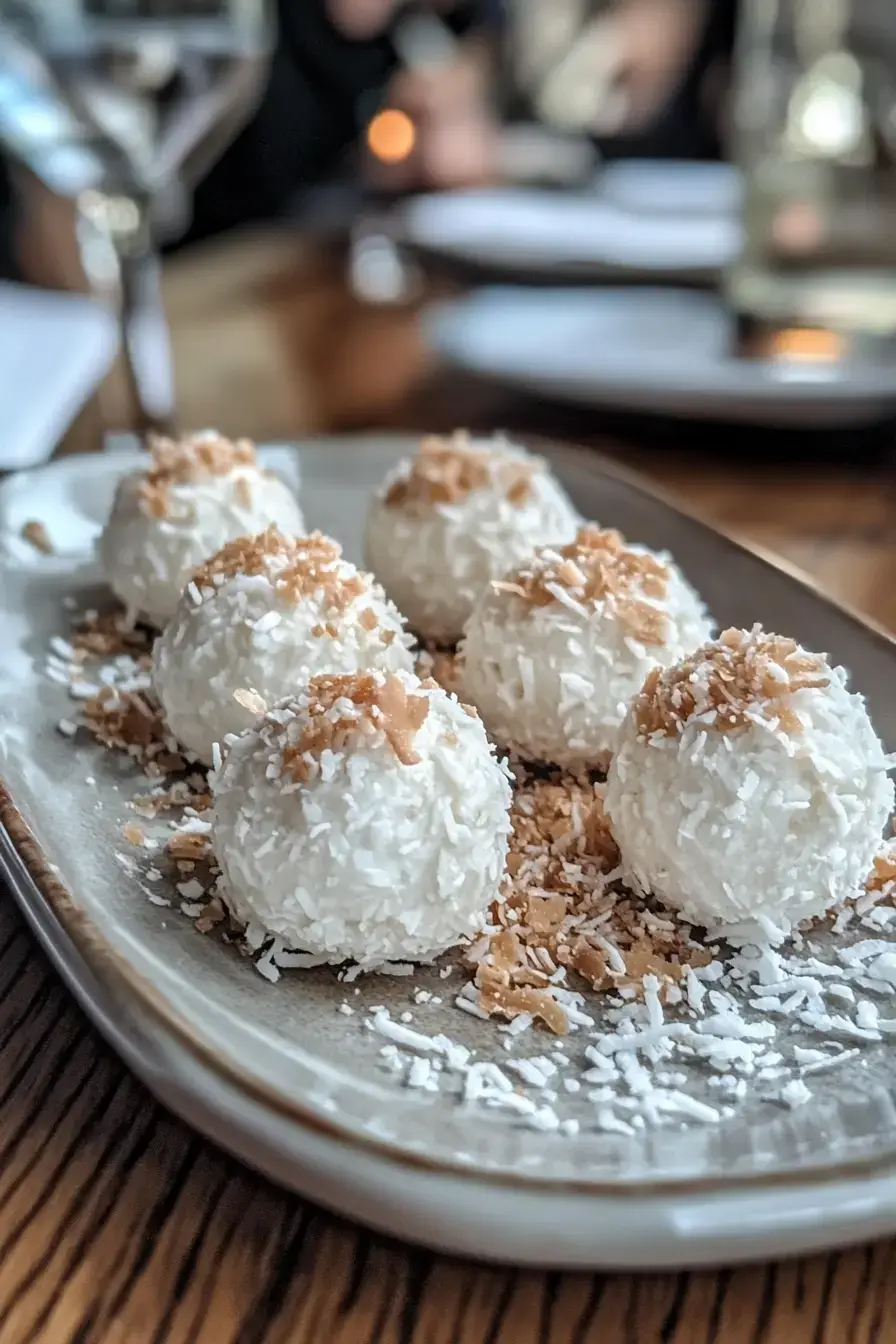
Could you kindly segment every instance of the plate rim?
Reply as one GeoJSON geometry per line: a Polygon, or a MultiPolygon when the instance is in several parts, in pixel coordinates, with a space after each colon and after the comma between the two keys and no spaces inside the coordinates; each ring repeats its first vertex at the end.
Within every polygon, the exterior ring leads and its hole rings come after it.
{"type": "MultiPolygon", "coordinates": [[[[814,409],[839,411],[866,405],[891,409],[896,399],[890,372],[886,366],[858,366],[864,380],[849,375],[849,366],[844,365],[835,377],[821,381],[806,377],[780,378],[766,376],[775,366],[772,360],[718,359],[712,367],[726,371],[727,381],[714,387],[697,386],[697,376],[682,392],[672,369],[663,370],[662,378],[645,384],[629,365],[618,373],[607,366],[588,376],[517,369],[460,354],[455,336],[459,320],[469,322],[499,295],[508,305],[537,299],[530,286],[509,282],[494,282],[467,294],[438,296],[423,308],[424,334],[440,359],[468,374],[581,406],[622,403],[636,411],[643,400],[658,413],[680,417],[685,402],[693,415],[724,415],[749,396],[766,416],[794,411],[804,414],[814,409]],[[730,379],[731,368],[742,370],[746,375],[737,386],[730,379]],[[635,403],[631,400],[637,392],[641,398],[635,403]]],[[[654,282],[636,286],[641,296],[674,294],[704,307],[724,308],[717,294],[710,289],[676,283],[662,284],[654,282]]],[[[580,301],[584,289],[568,282],[540,287],[543,293],[580,301]]],[[[601,298],[625,296],[635,286],[619,283],[599,286],[601,298]]],[[[689,371],[697,367],[691,360],[689,371]]]]}
{"type": "MultiPolygon", "coordinates": [[[[133,997],[157,1027],[168,1032],[185,1051],[210,1072],[277,1116],[343,1144],[347,1148],[372,1154],[395,1167],[458,1175],[478,1184],[552,1193],[635,1199],[658,1195],[688,1196],[782,1185],[823,1186],[842,1180],[881,1177],[892,1173],[896,1158],[896,1134],[889,1147],[873,1156],[846,1159],[830,1167],[815,1163],[767,1173],[760,1172],[675,1179],[574,1180],[514,1172],[486,1170],[446,1157],[435,1159],[392,1142],[353,1130],[304,1106],[300,1098],[291,1098],[252,1074],[222,1052],[177,1009],[175,1005],[114,946],[58,876],[17,805],[5,780],[0,776],[0,849],[17,880],[13,885],[15,898],[30,905],[36,900],[47,905],[93,974],[103,981],[109,974],[124,993],[133,997]]],[[[851,604],[835,598],[794,564],[711,523],[702,512],[684,505],[673,492],[648,480],[641,472],[620,464],[597,449],[534,435],[514,435],[516,440],[555,460],[566,459],[618,480],[708,532],[735,551],[748,553],[770,569],[781,571],[896,654],[896,636],[851,604]]],[[[332,437],[384,437],[380,435],[322,436],[293,442],[301,452],[326,452],[332,437]]],[[[416,443],[417,435],[395,434],[396,442],[416,443]]]]}

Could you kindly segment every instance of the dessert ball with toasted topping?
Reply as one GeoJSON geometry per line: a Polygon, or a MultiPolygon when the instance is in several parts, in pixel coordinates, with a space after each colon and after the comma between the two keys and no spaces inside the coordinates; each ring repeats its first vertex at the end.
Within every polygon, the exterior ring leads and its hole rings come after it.
{"type": "Polygon", "coordinates": [[[180,440],[154,439],[146,468],[128,474],[119,482],[111,513],[100,538],[99,551],[105,575],[113,590],[130,611],[161,629],[172,615],[182,591],[193,571],[228,540],[259,532],[273,524],[288,533],[302,534],[305,530],[301,510],[291,490],[280,479],[258,466],[253,444],[247,440],[230,441],[210,430],[180,440]]]}
{"type": "Polygon", "coordinates": [[[529,760],[551,762],[570,767],[606,767],[628,704],[652,668],[672,663],[708,638],[713,627],[699,598],[670,560],[624,541],[618,533],[587,525],[566,547],[540,549],[525,565],[490,585],[474,607],[460,648],[459,692],[479,710],[489,734],[502,746],[529,760]]]}
{"type": "Polygon", "coordinates": [[[282,939],[285,944],[337,963],[350,958],[368,966],[395,960],[426,961],[482,929],[490,903],[498,896],[508,846],[510,787],[506,768],[496,760],[479,719],[440,688],[406,673],[365,672],[350,676],[314,678],[305,691],[272,707],[257,724],[230,743],[222,766],[213,777],[213,846],[222,871],[222,895],[236,917],[282,939]]]}
{"type": "Polygon", "coordinates": [[[366,560],[420,638],[445,645],[457,641],[475,601],[490,582],[527,558],[536,547],[549,543],[560,545],[574,537],[578,519],[571,503],[542,460],[500,438],[474,440],[461,432],[448,439],[433,437],[424,439],[417,457],[403,461],[388,477],[370,505],[366,533],[366,560]]]}
{"type": "Polygon", "coordinates": [[[268,703],[300,689],[311,677],[326,672],[342,674],[374,668],[413,671],[413,660],[401,616],[371,575],[359,571],[342,557],[339,544],[319,533],[296,539],[271,529],[259,535],[230,542],[194,574],[153,652],[154,685],[171,731],[188,750],[210,764],[215,743],[250,726],[256,716],[242,692],[248,689],[268,703]]]}
{"type": "Polygon", "coordinates": [[[894,803],[887,758],[871,724],[861,695],[849,693],[846,673],[791,640],[756,629],[730,630],[673,667],[652,672],[629,709],[609,774],[605,802],[624,865],[632,882],[703,926],[765,918],[782,928],[821,913],[862,890],[894,803]]]}

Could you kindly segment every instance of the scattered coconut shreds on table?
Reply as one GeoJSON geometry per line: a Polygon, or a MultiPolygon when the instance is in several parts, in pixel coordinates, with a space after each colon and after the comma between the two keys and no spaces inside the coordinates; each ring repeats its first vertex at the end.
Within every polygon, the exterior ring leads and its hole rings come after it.
{"type": "MultiPolygon", "coordinates": [[[[361,996],[359,966],[337,970],[342,994],[335,1011],[381,1041],[380,1065],[413,1092],[454,1094],[462,1106],[501,1111],[514,1123],[568,1138],[585,1129],[630,1137],[655,1127],[719,1124],[746,1103],[770,1103],[788,1113],[810,1102],[816,1082],[896,1033],[896,840],[883,843],[864,893],[818,923],[795,931],[789,940],[760,923],[724,931],[700,931],[627,891],[603,806],[603,785],[591,779],[517,767],[506,876],[483,934],[430,972],[439,993],[414,983],[417,967],[397,962],[376,969],[406,982],[408,1008],[394,1015],[380,1005],[348,1004],[344,996],[361,996]],[[490,1036],[501,1065],[447,1035],[426,1029],[426,1014],[443,1013],[450,1002],[458,1011],[458,1022],[490,1036]]],[[[167,733],[150,685],[151,635],[116,616],[90,612],[76,620],[69,637],[55,636],[47,653],[46,676],[69,690],[75,708],[57,724],[63,736],[77,744],[79,727],[141,768],[151,785],[122,804],[133,816],[121,824],[128,851],[117,856],[161,913],[173,909],[251,960],[260,976],[275,983],[284,971],[319,966],[321,959],[285,946],[262,929],[233,922],[217,889],[219,873],[210,847],[209,794],[205,770],[189,764],[167,733]]],[[[423,652],[421,669],[451,689],[454,673],[453,655],[423,652]]]]}

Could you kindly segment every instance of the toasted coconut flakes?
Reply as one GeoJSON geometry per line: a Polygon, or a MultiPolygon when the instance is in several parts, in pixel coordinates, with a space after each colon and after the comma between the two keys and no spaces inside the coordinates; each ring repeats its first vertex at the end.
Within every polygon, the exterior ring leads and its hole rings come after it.
{"type": "Polygon", "coordinates": [[[467,433],[459,431],[450,437],[428,436],[422,440],[419,452],[406,475],[393,482],[385,497],[386,506],[424,512],[438,505],[459,503],[475,491],[488,487],[493,480],[511,504],[519,508],[530,498],[533,475],[544,467],[540,459],[508,457],[497,459],[491,449],[472,447],[467,433]]]}
{"type": "Polygon", "coordinates": [[[177,832],[168,838],[167,847],[168,855],[174,860],[196,861],[207,857],[209,852],[209,841],[206,835],[198,833],[177,832]]]}
{"type": "Polygon", "coordinates": [[[618,532],[588,525],[580,529],[574,541],[558,550],[544,550],[530,563],[508,579],[493,585],[501,590],[511,592],[537,608],[561,601],[578,609],[601,602],[611,603],[619,619],[630,630],[632,637],[645,646],[662,645],[667,639],[668,617],[655,603],[665,599],[669,574],[667,567],[654,555],[631,550],[618,532]]]}
{"type": "Polygon", "coordinates": [[[159,709],[150,703],[139,693],[119,690],[113,687],[105,687],[85,702],[83,711],[86,728],[105,746],[127,751],[147,761],[167,747],[167,735],[159,709]]]}
{"type": "Polygon", "coordinates": [[[785,698],[800,690],[825,688],[831,680],[822,656],[803,652],[794,640],[766,633],[758,625],[749,632],[731,628],[674,667],[653,669],[632,705],[640,734],[645,740],[656,734],[676,737],[687,722],[698,715],[707,728],[726,733],[744,726],[758,713],[770,721],[777,720],[783,732],[798,733],[803,727],[797,715],[787,703],[785,698]]]}
{"type": "Polygon", "coordinates": [[[211,809],[212,799],[210,792],[192,792],[188,790],[172,789],[158,794],[139,795],[132,800],[132,807],[142,815],[152,818],[162,812],[189,806],[197,812],[211,809]]]}
{"type": "Polygon", "coordinates": [[[460,668],[458,656],[455,652],[439,651],[431,651],[424,649],[418,654],[416,665],[417,674],[423,679],[430,678],[450,694],[457,693],[460,679],[460,668]]]}
{"type": "MultiPolygon", "coordinates": [[[[272,562],[292,560],[296,552],[296,542],[273,526],[256,535],[240,537],[227,543],[208,559],[194,572],[193,581],[199,590],[213,588],[216,582],[241,574],[255,576],[268,573],[272,566],[272,562]]],[[[334,558],[338,558],[338,548],[334,544],[334,558]]]]}
{"type": "Polygon", "coordinates": [[[54,554],[54,546],[44,523],[38,520],[29,520],[21,527],[20,536],[36,550],[41,553],[47,555],[54,554]]]}
{"type": "Polygon", "coordinates": [[[196,922],[195,926],[200,933],[206,933],[210,931],[227,918],[227,913],[219,897],[213,897],[204,907],[196,922]]]}
{"type": "MultiPolygon", "coordinates": [[[[194,573],[194,583],[199,590],[213,589],[219,583],[238,574],[250,576],[267,575],[279,594],[295,604],[306,596],[316,596],[325,610],[340,612],[369,590],[369,577],[362,573],[350,571],[342,559],[341,546],[318,531],[304,538],[287,537],[274,526],[255,536],[239,538],[226,544],[194,573]]],[[[362,615],[374,623],[364,628],[373,629],[376,624],[376,614],[369,609],[362,615]]],[[[313,634],[333,633],[328,624],[314,628],[313,634]]]]}
{"type": "Polygon", "coordinates": [[[503,901],[492,908],[492,923],[503,930],[491,938],[488,955],[479,960],[474,979],[484,1011],[510,1017],[528,1011],[554,1030],[568,1026],[568,1005],[559,1003],[549,982],[558,970],[575,972],[595,991],[626,989],[641,998],[644,974],[655,975],[664,999],[689,966],[705,964],[710,954],[689,944],[686,926],[660,917],[643,901],[612,888],[611,882],[618,874],[619,857],[603,807],[602,786],[585,779],[558,774],[548,778],[521,776],[510,808],[512,822],[503,901]],[[613,949],[613,960],[607,959],[607,946],[613,949]]]}
{"type": "Polygon", "coordinates": [[[309,759],[318,758],[324,750],[342,751],[350,739],[360,733],[374,731],[383,733],[402,765],[416,765],[420,759],[413,747],[413,739],[428,715],[429,701],[426,696],[409,694],[399,677],[393,676],[381,684],[373,673],[358,673],[342,676],[317,676],[309,683],[308,723],[298,739],[287,744],[283,753],[283,769],[298,783],[310,778],[309,759]],[[330,713],[341,700],[350,703],[335,720],[330,713]]]}
{"type": "Polygon", "coordinates": [[[870,891],[883,891],[896,881],[896,852],[890,843],[885,851],[877,855],[874,860],[872,872],[866,883],[866,889],[870,891]]]}
{"type": "Polygon", "coordinates": [[[148,667],[151,639],[147,630],[129,625],[120,613],[99,615],[95,612],[86,614],[76,626],[72,638],[76,658],[110,658],[125,654],[132,655],[143,667],[148,667]],[[145,656],[147,660],[144,664],[141,655],[145,656]]]}
{"type": "Polygon", "coordinates": [[[123,828],[123,833],[128,842],[136,846],[140,847],[144,846],[146,838],[145,834],[139,826],[133,823],[126,823],[123,828]]]}
{"type": "Polygon", "coordinates": [[[249,712],[258,716],[265,714],[268,708],[267,704],[263,697],[255,691],[250,689],[237,689],[233,694],[233,699],[249,712]]]}
{"type": "Polygon", "coordinates": [[[231,441],[214,432],[204,432],[176,440],[160,436],[152,436],[149,443],[151,462],[138,492],[141,509],[150,517],[165,518],[169,512],[170,486],[178,484],[196,483],[211,477],[227,475],[237,467],[257,465],[254,443],[247,439],[231,441]]]}

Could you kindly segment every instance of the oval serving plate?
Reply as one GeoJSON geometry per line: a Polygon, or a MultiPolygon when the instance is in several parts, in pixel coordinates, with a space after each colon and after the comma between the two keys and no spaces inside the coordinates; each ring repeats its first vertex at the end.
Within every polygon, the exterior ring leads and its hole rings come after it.
{"type": "MultiPolygon", "coordinates": [[[[96,604],[104,597],[88,553],[7,560],[3,576],[4,644],[0,659],[0,759],[5,868],[24,905],[102,1027],[100,1000],[132,1044],[127,1059],[169,1104],[259,1167],[351,1215],[457,1250],[536,1262],[584,1265],[698,1263],[826,1245],[896,1227],[896,1195],[887,1165],[896,1153],[896,1056],[886,1043],[814,1081],[811,1101],[791,1113],[764,1102],[749,1103],[717,1126],[646,1130],[630,1137],[587,1129],[587,1101],[581,1100],[582,1130],[574,1137],[522,1128],[506,1116],[461,1107],[451,1095],[410,1092],[381,1068],[380,1039],[361,1029],[366,1007],[385,1003],[395,1017],[408,1005],[410,988],[445,987],[436,970],[420,971],[412,978],[365,977],[349,988],[328,969],[288,973],[272,986],[232,950],[201,936],[176,910],[150,905],[122,832],[125,797],[146,788],[106,752],[63,739],[54,726],[71,707],[65,689],[45,680],[41,671],[49,639],[64,629],[63,598],[96,604]],[[349,996],[358,1011],[348,1019],[336,1009],[349,996]],[[79,965],[88,965],[94,990],[82,982],[79,965]]],[[[718,534],[591,453],[558,448],[554,463],[582,512],[652,545],[670,549],[723,624],[762,621],[849,665],[888,749],[896,746],[896,709],[890,697],[896,656],[891,640],[783,570],[718,534]]],[[[340,536],[350,557],[358,560],[366,494],[409,441],[375,437],[308,444],[299,449],[308,522],[340,536]]],[[[92,499],[129,458],[70,459],[33,474],[29,513],[39,518],[42,491],[92,499]]],[[[443,1006],[414,1019],[418,1030],[449,1035],[487,1057],[495,1055],[495,1027],[443,1006]]],[[[10,525],[24,502],[11,511],[8,485],[0,494],[0,524],[10,525]]]]}

